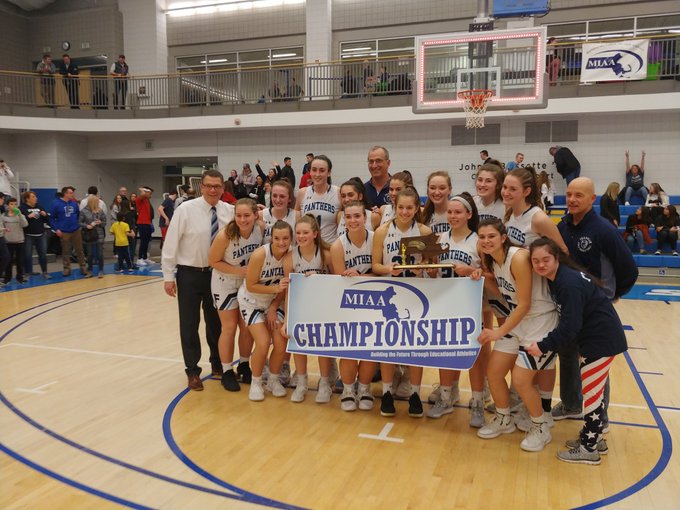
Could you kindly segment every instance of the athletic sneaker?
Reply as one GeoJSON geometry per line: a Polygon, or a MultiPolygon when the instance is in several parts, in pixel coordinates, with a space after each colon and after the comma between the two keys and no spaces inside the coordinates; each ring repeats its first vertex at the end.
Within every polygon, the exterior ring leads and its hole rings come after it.
{"type": "Polygon", "coordinates": [[[292,392],[291,399],[292,402],[299,403],[304,401],[306,393],[308,389],[307,375],[297,375],[294,377],[294,381],[296,384],[294,391],[292,392]]]}
{"type": "Polygon", "coordinates": [[[392,387],[395,399],[405,400],[409,399],[413,392],[413,389],[409,379],[408,370],[401,366],[396,366],[392,387]]]}
{"type": "Polygon", "coordinates": [[[359,402],[358,407],[361,410],[366,410],[364,411],[372,410],[374,406],[374,398],[371,392],[370,387],[366,390],[359,389],[358,394],[358,398],[359,402]]]}
{"type": "Polygon", "coordinates": [[[601,462],[601,457],[598,451],[590,452],[585,449],[581,444],[576,448],[574,448],[567,451],[557,451],[557,458],[562,461],[570,463],[577,463],[595,465],[599,465],[601,462]]]}
{"type": "Polygon", "coordinates": [[[387,391],[382,395],[381,402],[380,412],[382,416],[387,417],[391,417],[396,415],[396,410],[394,404],[394,400],[391,392],[387,391]]]}
{"type": "Polygon", "coordinates": [[[428,403],[435,405],[440,399],[440,395],[441,391],[440,389],[440,385],[436,384],[434,385],[433,386],[433,390],[428,397],[428,403]]]}
{"type": "Polygon", "coordinates": [[[470,418],[469,423],[470,427],[476,428],[480,428],[484,426],[485,422],[484,413],[484,405],[483,401],[479,400],[470,400],[470,418]]]}
{"type": "Polygon", "coordinates": [[[544,422],[542,423],[532,423],[530,428],[525,437],[520,444],[521,449],[526,451],[533,452],[542,451],[546,445],[550,443],[552,439],[548,424],[544,422]]]}
{"type": "Polygon", "coordinates": [[[228,370],[222,374],[221,379],[221,383],[225,390],[229,391],[234,392],[240,391],[240,386],[236,379],[236,377],[233,370],[228,370]]]}
{"type": "Polygon", "coordinates": [[[241,382],[245,384],[250,384],[252,379],[252,372],[248,361],[239,363],[236,371],[238,375],[241,382]]]}
{"type": "MultiPolygon", "coordinates": [[[[531,417],[528,412],[522,413],[517,415],[515,419],[515,423],[518,429],[524,432],[528,432],[532,426],[532,422],[531,417]]],[[[554,427],[554,419],[550,413],[544,412],[543,415],[545,421],[549,428],[554,427]]]]}
{"type": "Polygon", "coordinates": [[[316,399],[315,398],[316,403],[326,403],[330,402],[332,394],[332,389],[329,382],[320,380],[319,383],[317,392],[316,399]]]}
{"type": "Polygon", "coordinates": [[[274,397],[285,397],[287,393],[286,390],[281,383],[278,377],[271,377],[267,384],[267,390],[271,392],[274,397]]]}
{"type": "Polygon", "coordinates": [[[436,419],[440,418],[446,414],[449,414],[453,412],[454,408],[450,401],[451,400],[446,401],[440,397],[439,400],[429,409],[426,417],[436,419]]]}
{"type": "Polygon", "coordinates": [[[414,392],[409,398],[409,405],[408,416],[415,418],[420,418],[424,415],[422,403],[419,394],[414,392]]]}
{"type": "Polygon", "coordinates": [[[138,259],[136,263],[137,266],[147,266],[147,262],[143,259],[138,259]]]}
{"type": "Polygon", "coordinates": [[[252,401],[263,401],[265,397],[263,388],[261,382],[257,382],[253,381],[250,388],[249,393],[249,399],[252,401]]]}
{"type": "Polygon", "coordinates": [[[343,388],[343,392],[341,396],[341,409],[344,411],[355,411],[357,408],[357,397],[352,387],[343,388]]]}
{"type": "MultiPolygon", "coordinates": [[[[600,438],[597,443],[596,448],[597,452],[601,455],[605,455],[608,454],[608,446],[604,438],[600,438]]],[[[572,440],[567,440],[564,445],[571,450],[579,448],[581,446],[580,439],[576,439],[572,440]]]]}
{"type": "Polygon", "coordinates": [[[51,275],[47,272],[41,274],[45,280],[49,280],[52,279],[51,275]]]}
{"type": "Polygon", "coordinates": [[[559,421],[568,418],[582,419],[583,415],[581,410],[570,410],[565,407],[563,402],[560,402],[554,406],[551,411],[551,415],[555,421],[559,421]]]}
{"type": "Polygon", "coordinates": [[[291,373],[290,366],[289,362],[283,361],[280,372],[279,379],[281,383],[284,387],[289,386],[291,379],[291,373]]]}
{"type": "Polygon", "coordinates": [[[512,415],[503,415],[495,412],[493,419],[488,423],[479,429],[477,433],[478,437],[485,439],[490,439],[495,438],[503,434],[508,434],[514,432],[516,429],[512,415]]]}

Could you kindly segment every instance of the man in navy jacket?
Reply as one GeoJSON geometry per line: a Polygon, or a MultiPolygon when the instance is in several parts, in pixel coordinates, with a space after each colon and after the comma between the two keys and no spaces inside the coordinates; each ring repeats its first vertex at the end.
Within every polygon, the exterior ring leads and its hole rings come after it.
{"type": "MultiPolygon", "coordinates": [[[[601,281],[606,296],[611,300],[616,300],[630,291],[638,278],[638,270],[631,253],[622,237],[614,226],[595,212],[592,207],[596,197],[592,180],[584,177],[579,177],[570,182],[567,189],[566,199],[569,212],[558,225],[558,229],[566,245],[573,260],[601,281]]],[[[578,339],[568,345],[559,352],[560,366],[560,396],[562,401],[553,408],[552,413],[554,418],[558,420],[572,416],[580,416],[582,407],[581,381],[579,367],[578,339]]],[[[609,385],[605,389],[605,412],[609,402],[609,385]]],[[[608,425],[608,418],[605,414],[604,421],[608,425]]]]}

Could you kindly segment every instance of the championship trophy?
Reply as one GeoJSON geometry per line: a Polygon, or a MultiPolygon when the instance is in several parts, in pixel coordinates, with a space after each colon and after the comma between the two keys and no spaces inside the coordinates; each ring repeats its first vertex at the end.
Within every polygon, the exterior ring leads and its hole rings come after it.
{"type": "Polygon", "coordinates": [[[432,233],[425,236],[415,236],[402,238],[400,244],[400,251],[402,263],[394,266],[394,269],[427,269],[454,268],[456,264],[450,263],[428,263],[408,264],[407,262],[411,256],[419,254],[423,260],[433,260],[448,251],[448,244],[443,245],[438,242],[438,238],[436,234],[432,233]]]}

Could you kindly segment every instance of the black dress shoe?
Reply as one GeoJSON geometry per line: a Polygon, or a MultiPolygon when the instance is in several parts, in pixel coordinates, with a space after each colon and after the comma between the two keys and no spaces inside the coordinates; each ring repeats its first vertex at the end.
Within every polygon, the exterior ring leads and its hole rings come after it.
{"type": "Polygon", "coordinates": [[[236,377],[233,370],[228,370],[221,376],[221,383],[225,390],[229,391],[234,392],[240,391],[240,386],[236,379],[236,377]]]}
{"type": "Polygon", "coordinates": [[[241,382],[245,384],[251,384],[252,376],[252,372],[248,361],[240,362],[237,368],[237,372],[239,376],[241,382]]]}
{"type": "Polygon", "coordinates": [[[198,374],[194,374],[196,375],[189,375],[188,378],[188,387],[190,390],[197,391],[201,391],[204,389],[203,384],[198,374]]]}

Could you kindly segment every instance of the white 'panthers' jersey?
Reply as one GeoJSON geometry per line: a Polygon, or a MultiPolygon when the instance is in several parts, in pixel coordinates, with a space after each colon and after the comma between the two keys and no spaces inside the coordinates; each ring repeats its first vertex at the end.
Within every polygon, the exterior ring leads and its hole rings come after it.
{"type": "MultiPolygon", "coordinates": [[[[388,265],[394,263],[401,264],[405,262],[402,260],[400,247],[402,238],[409,237],[420,236],[419,224],[413,219],[412,224],[406,232],[402,232],[396,225],[396,219],[389,223],[388,231],[386,235],[383,247],[383,264],[388,265]]],[[[411,256],[407,263],[412,264],[417,262],[415,257],[411,256]]],[[[407,271],[402,271],[402,276],[413,276],[407,271]]]]}
{"type": "Polygon", "coordinates": [[[427,225],[432,231],[434,233],[438,235],[448,232],[450,230],[450,226],[448,222],[447,213],[441,214],[434,212],[427,225]]]}
{"type": "MultiPolygon", "coordinates": [[[[517,286],[511,271],[511,263],[512,259],[522,248],[513,246],[509,248],[504,264],[500,265],[494,261],[493,266],[493,270],[497,285],[502,295],[505,299],[511,312],[518,305],[517,286]]],[[[526,317],[526,319],[555,311],[555,305],[550,295],[548,284],[546,279],[532,271],[532,286],[531,305],[526,317]]]]}
{"type": "Polygon", "coordinates": [[[343,248],[345,265],[346,269],[354,269],[360,274],[365,274],[371,272],[372,268],[373,231],[367,231],[365,240],[362,246],[358,246],[352,243],[347,234],[339,238],[343,248]]]}
{"type": "Polygon", "coordinates": [[[327,267],[322,266],[321,251],[318,247],[311,261],[307,261],[302,255],[299,246],[294,248],[293,249],[292,254],[293,268],[293,272],[305,274],[311,273],[322,274],[327,274],[328,272],[327,267]]]}
{"type": "Polygon", "coordinates": [[[504,222],[504,219],[506,208],[501,199],[499,199],[487,206],[484,205],[480,196],[474,196],[473,199],[477,208],[480,221],[486,219],[493,218],[497,218],[504,222]]]}
{"type": "MultiPolygon", "coordinates": [[[[480,267],[480,258],[477,249],[478,237],[476,233],[472,232],[461,241],[456,242],[449,231],[440,236],[439,241],[443,248],[447,249],[448,251],[439,256],[440,263],[450,263],[467,265],[476,268],[480,267]]],[[[440,276],[445,278],[459,276],[450,268],[442,268],[440,276]]]]}
{"type": "MultiPolygon", "coordinates": [[[[238,240],[230,240],[225,250],[223,257],[223,261],[233,266],[246,266],[253,252],[262,245],[262,233],[257,223],[248,238],[244,238],[239,235],[238,240]]],[[[228,278],[241,279],[243,278],[234,274],[228,274],[224,273],[223,275],[228,278]]]]}
{"type": "MultiPolygon", "coordinates": [[[[277,285],[284,276],[283,260],[284,256],[278,259],[272,254],[271,248],[271,244],[264,245],[265,253],[265,260],[261,269],[258,283],[268,286],[273,285],[277,285]]],[[[248,291],[245,282],[240,288],[238,294],[238,300],[252,307],[263,309],[267,308],[273,300],[276,294],[265,294],[255,293],[248,291]]]]}
{"type": "Polygon", "coordinates": [[[523,247],[528,247],[532,242],[540,237],[539,235],[532,230],[532,220],[534,215],[542,210],[538,207],[532,206],[521,214],[519,216],[511,215],[509,219],[505,225],[506,227],[508,238],[513,245],[523,247]]]}
{"type": "MultiPolygon", "coordinates": [[[[271,234],[273,225],[278,221],[272,214],[271,208],[263,209],[263,219],[265,227],[262,244],[265,244],[271,242],[271,234]]],[[[289,224],[294,233],[296,220],[295,215],[295,210],[289,208],[286,216],[282,220],[289,224]]]]}
{"type": "Polygon", "coordinates": [[[322,239],[330,244],[337,238],[337,213],[340,209],[340,200],[337,186],[331,185],[324,194],[316,194],[312,186],[307,187],[303,198],[300,207],[302,214],[312,214],[316,219],[319,225],[322,239]]]}

